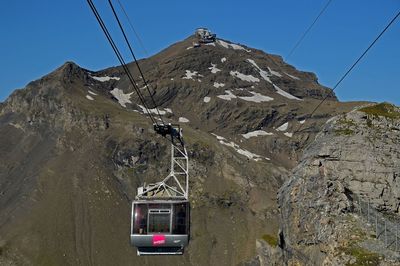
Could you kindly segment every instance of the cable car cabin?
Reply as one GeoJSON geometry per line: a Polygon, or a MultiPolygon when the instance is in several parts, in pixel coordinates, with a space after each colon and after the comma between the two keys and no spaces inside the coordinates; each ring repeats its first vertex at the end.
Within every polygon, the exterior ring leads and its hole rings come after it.
{"type": "Polygon", "coordinates": [[[132,214],[131,235],[130,240],[132,245],[137,247],[138,255],[183,255],[184,247],[188,245],[189,239],[189,229],[190,214],[189,203],[187,200],[181,201],[155,200],[141,200],[132,202],[132,214]]]}

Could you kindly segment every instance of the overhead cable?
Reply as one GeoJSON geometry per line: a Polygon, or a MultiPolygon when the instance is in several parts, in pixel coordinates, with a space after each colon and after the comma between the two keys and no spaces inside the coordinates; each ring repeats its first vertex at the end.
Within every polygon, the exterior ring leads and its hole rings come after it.
{"type": "MultiPolygon", "coordinates": [[[[352,65],[338,81],[332,89],[332,92],[336,91],[335,90],[348,75],[355,67],[367,53],[381,37],[389,28],[396,20],[400,15],[400,9],[398,12],[386,26],[373,41],[368,47],[358,58],[352,65]]],[[[329,94],[327,94],[319,103],[313,110],[310,115],[309,118],[313,117],[312,116],[316,111],[329,96],[329,94]]],[[[301,124],[299,128],[295,133],[299,132],[301,129],[303,124],[301,124]]]]}
{"type": "Polygon", "coordinates": [[[286,57],[286,60],[290,58],[290,57],[301,43],[306,36],[310,31],[314,25],[315,25],[318,20],[328,7],[332,0],[328,0],[328,1],[319,13],[318,15],[311,24],[302,35],[300,38],[293,47],[286,57]]]}
{"type": "Polygon", "coordinates": [[[104,33],[112,48],[123,68],[128,77],[129,80],[133,86],[139,98],[150,118],[154,124],[158,124],[157,122],[152,115],[143,96],[134,79],[132,75],[116,45],[105,24],[97,10],[92,0],[86,0],[89,5],[99,24],[104,33]]]}
{"type": "Polygon", "coordinates": [[[149,57],[149,52],[148,54],[147,50],[144,45],[138,33],[135,29],[125,9],[120,0],[117,0],[118,3],[126,18],[130,27],[134,33],[140,45],[147,57],[149,57]]]}
{"type": "Polygon", "coordinates": [[[158,115],[163,124],[165,124],[159,111],[157,107],[157,105],[151,92],[150,91],[149,86],[140,67],[136,57],[135,55],[128,39],[122,25],[118,16],[111,1],[112,0],[108,0],[110,6],[112,10],[114,16],[124,37],[126,43],[134,60],[140,74],[143,80],[145,86],[148,92],[158,115]]]}

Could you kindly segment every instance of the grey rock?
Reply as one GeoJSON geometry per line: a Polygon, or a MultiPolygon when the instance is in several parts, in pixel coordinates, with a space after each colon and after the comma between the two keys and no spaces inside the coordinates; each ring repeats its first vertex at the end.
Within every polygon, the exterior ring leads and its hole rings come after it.
{"type": "MultiPolygon", "coordinates": [[[[360,236],[356,233],[365,229],[354,223],[353,214],[358,199],[370,202],[371,206],[379,211],[398,216],[400,200],[399,192],[398,168],[400,164],[400,131],[390,129],[399,125],[400,119],[394,119],[379,115],[366,117],[365,109],[359,108],[346,114],[334,117],[327,122],[324,127],[317,135],[315,139],[305,150],[299,165],[294,168],[291,178],[281,187],[278,197],[281,214],[281,228],[287,246],[282,250],[295,250],[302,253],[310,260],[317,265],[323,265],[353,263],[355,258],[351,258],[349,249],[360,248],[366,248],[359,245],[363,240],[368,239],[367,231],[360,236]],[[356,239],[351,239],[356,234],[356,239]]],[[[379,254],[379,250],[374,250],[381,258],[376,258],[382,265],[389,262],[385,260],[384,254],[379,254]]],[[[301,256],[294,256],[296,261],[302,261],[301,256]]],[[[398,112],[397,107],[391,106],[394,110],[398,112]]]]}

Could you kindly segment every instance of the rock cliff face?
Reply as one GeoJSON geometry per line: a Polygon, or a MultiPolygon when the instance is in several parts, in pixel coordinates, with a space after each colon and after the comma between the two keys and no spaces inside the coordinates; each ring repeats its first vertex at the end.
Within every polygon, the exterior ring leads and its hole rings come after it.
{"type": "Polygon", "coordinates": [[[384,103],[376,105],[370,105],[333,118],[328,121],[312,143],[306,149],[299,165],[294,168],[291,178],[282,187],[279,192],[279,204],[281,212],[281,245],[285,259],[289,263],[324,265],[336,264],[363,265],[368,262],[372,264],[387,263],[391,260],[377,250],[365,248],[365,242],[372,240],[374,231],[360,223],[359,202],[370,202],[370,207],[393,217],[398,216],[400,199],[399,195],[400,153],[400,109],[392,105],[384,103]]]}

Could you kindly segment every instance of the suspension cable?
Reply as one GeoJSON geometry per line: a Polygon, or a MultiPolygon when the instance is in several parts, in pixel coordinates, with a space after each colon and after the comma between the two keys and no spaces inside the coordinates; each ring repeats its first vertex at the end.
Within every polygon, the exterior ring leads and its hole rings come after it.
{"type": "Polygon", "coordinates": [[[120,0],[117,0],[118,3],[126,18],[130,27],[134,33],[140,45],[147,57],[149,57],[149,54],[142,41],[138,33],[135,29],[125,9],[120,0]]]}
{"type": "Polygon", "coordinates": [[[99,24],[111,46],[125,72],[127,75],[129,80],[133,86],[138,96],[146,111],[153,123],[154,124],[158,125],[157,121],[155,120],[150,111],[144,98],[133,77],[122,56],[111,36],[105,24],[97,10],[92,0],[86,0],[89,5],[99,24]]]}
{"type": "MultiPolygon", "coordinates": [[[[400,15],[400,11],[398,11],[398,12],[393,18],[380,33],[368,47],[346,72],[338,81],[335,85],[332,90],[333,93],[335,90],[339,85],[355,67],[367,53],[380,38],[395,21],[400,15]]],[[[327,94],[319,103],[313,110],[310,115],[309,118],[313,117],[312,116],[316,111],[329,96],[329,94],[327,94]]],[[[299,128],[299,129],[294,132],[295,133],[299,132],[301,129],[303,124],[301,124],[299,128]]]]}
{"type": "Polygon", "coordinates": [[[123,35],[131,54],[134,60],[136,65],[143,80],[146,88],[148,92],[158,115],[163,124],[165,124],[159,111],[157,107],[157,105],[151,92],[150,91],[149,87],[141,69],[132,48],[128,39],[123,28],[118,16],[111,1],[112,0],[108,0],[108,2],[111,8],[115,18],[123,35]]]}
{"type": "Polygon", "coordinates": [[[326,4],[312,23],[306,30],[294,46],[286,57],[286,60],[290,58],[290,57],[294,52],[306,36],[310,31],[312,28],[316,23],[321,16],[325,11],[329,5],[332,1],[333,0],[328,0],[328,1],[326,4]]]}

